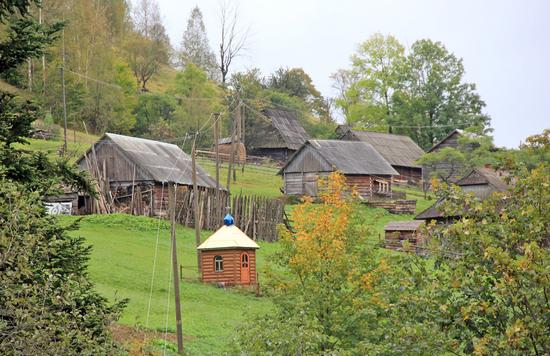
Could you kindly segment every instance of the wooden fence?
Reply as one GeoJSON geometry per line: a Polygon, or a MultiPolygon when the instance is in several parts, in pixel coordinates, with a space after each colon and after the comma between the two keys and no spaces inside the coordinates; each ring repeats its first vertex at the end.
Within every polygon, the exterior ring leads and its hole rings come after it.
{"type": "Polygon", "coordinates": [[[369,200],[365,204],[378,208],[382,208],[387,210],[391,213],[396,214],[414,214],[416,210],[416,200],[369,200]]]}
{"type": "MultiPolygon", "coordinates": [[[[235,224],[253,240],[270,241],[278,240],[277,225],[283,223],[284,204],[282,200],[276,199],[272,199],[256,196],[235,196],[230,198],[226,192],[222,191],[216,192],[215,188],[198,191],[199,220],[201,229],[216,230],[223,224],[223,218],[227,212],[231,212],[235,220],[235,224]]],[[[176,203],[176,218],[178,222],[186,226],[194,227],[193,190],[178,192],[176,203]]]]}

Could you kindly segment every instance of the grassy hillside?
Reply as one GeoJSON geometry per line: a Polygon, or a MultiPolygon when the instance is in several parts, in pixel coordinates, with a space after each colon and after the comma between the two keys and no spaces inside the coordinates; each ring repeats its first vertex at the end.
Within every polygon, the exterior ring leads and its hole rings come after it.
{"type": "MultiPolygon", "coordinates": [[[[129,303],[120,320],[122,325],[145,327],[152,330],[174,332],[175,328],[172,285],[169,279],[171,275],[169,229],[167,221],[124,215],[94,215],[84,217],[78,230],[70,233],[86,237],[87,242],[93,249],[89,265],[89,272],[100,293],[111,300],[130,298],[129,303]],[[151,283],[154,274],[149,322],[147,316],[151,283]],[[157,259],[155,263],[155,249],[158,231],[157,259]]],[[[273,305],[268,297],[255,297],[253,293],[238,289],[223,289],[199,283],[197,277],[194,230],[178,226],[177,232],[178,248],[178,260],[182,268],[184,280],[181,286],[183,325],[186,349],[193,354],[219,354],[229,348],[236,327],[246,321],[247,314],[266,313],[273,305]]],[[[383,210],[360,205],[359,209],[365,225],[370,228],[369,241],[374,247],[383,237],[383,228],[389,221],[413,219],[414,215],[395,215],[383,210]]],[[[240,180],[244,191],[275,195],[273,185],[277,183],[271,170],[256,172],[252,169],[246,169],[240,180]],[[258,180],[252,187],[247,186],[252,175],[258,180]]],[[[265,282],[266,261],[272,253],[278,250],[278,243],[260,243],[261,247],[258,253],[258,270],[260,274],[260,282],[265,282]]],[[[64,224],[74,221],[77,217],[59,217],[64,224]]],[[[418,204],[419,209],[432,202],[421,199],[418,204]]],[[[212,233],[204,230],[201,235],[203,241],[212,233]]],[[[422,199],[421,192],[411,191],[409,197],[416,194],[422,199]]],[[[396,253],[384,249],[384,253],[396,253]]],[[[209,164],[203,162],[208,170],[209,164]]]]}
{"type": "MultiPolygon", "coordinates": [[[[236,169],[237,177],[237,181],[230,184],[232,194],[250,194],[264,196],[273,198],[282,196],[281,189],[283,185],[283,181],[281,176],[277,175],[278,169],[273,167],[259,166],[251,164],[247,164],[243,172],[240,166],[236,169]]],[[[207,159],[199,159],[198,162],[212,177],[215,177],[215,162],[207,159]]],[[[227,183],[228,164],[222,164],[220,170],[220,184],[225,187],[227,183]]]]}
{"type": "MultiPolygon", "coordinates": [[[[121,318],[120,323],[127,325],[146,327],[151,278],[154,270],[154,280],[150,316],[148,328],[164,332],[166,324],[169,332],[175,332],[175,320],[172,284],[168,282],[171,269],[170,258],[169,229],[166,221],[161,221],[156,266],[153,271],[158,220],[148,218],[123,215],[86,216],[80,224],[80,229],[71,234],[84,236],[93,249],[89,266],[89,272],[100,293],[111,300],[129,297],[130,301],[121,318]],[[166,313],[167,304],[170,310],[166,313]]],[[[179,227],[177,231],[178,261],[183,267],[184,280],[181,285],[181,292],[183,327],[187,350],[194,354],[218,354],[229,347],[235,327],[246,320],[246,313],[260,313],[268,311],[272,305],[268,298],[256,297],[251,293],[235,289],[224,289],[197,283],[197,275],[194,233],[192,229],[179,227]]],[[[261,283],[266,256],[277,249],[277,244],[260,243],[261,247],[258,257],[258,265],[261,283]]],[[[61,222],[67,223],[76,217],[62,217],[61,222]]],[[[202,236],[203,240],[211,233],[203,230],[202,236]]]]}
{"type": "Polygon", "coordinates": [[[151,92],[156,93],[163,93],[170,89],[174,83],[176,75],[178,72],[177,70],[167,65],[163,65],[160,69],[159,73],[153,76],[150,81],[147,85],[147,89],[151,92]]]}

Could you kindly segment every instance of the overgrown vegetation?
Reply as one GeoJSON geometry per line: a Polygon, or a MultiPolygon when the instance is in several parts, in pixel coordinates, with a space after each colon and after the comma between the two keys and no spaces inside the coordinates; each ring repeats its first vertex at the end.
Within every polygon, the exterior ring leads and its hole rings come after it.
{"type": "MultiPolygon", "coordinates": [[[[67,232],[76,226],[61,227],[46,212],[42,204],[44,195],[58,193],[61,184],[93,194],[86,178],[79,173],[65,160],[52,161],[42,152],[29,152],[16,148],[14,144],[24,144],[31,131],[31,123],[39,116],[39,108],[30,101],[17,99],[12,93],[0,92],[0,119],[0,354],[106,354],[116,352],[118,347],[112,342],[108,327],[118,316],[126,301],[120,300],[110,304],[95,291],[86,270],[90,249],[84,245],[82,237],[70,237],[67,232]]],[[[0,7],[0,22],[17,26],[21,30],[0,46],[1,75],[7,73],[29,57],[38,57],[51,42],[60,25],[45,27],[35,22],[28,14],[29,1],[6,1],[0,7]]]]}
{"type": "Polygon", "coordinates": [[[275,311],[256,318],[252,327],[243,325],[236,340],[236,351],[250,353],[284,352],[290,354],[312,353],[365,354],[437,354],[458,353],[495,354],[547,354],[550,348],[550,339],[546,330],[550,328],[549,301],[550,280],[547,273],[549,266],[550,217],[547,207],[550,202],[550,167],[545,163],[530,171],[522,167],[515,168],[511,177],[515,184],[511,190],[482,201],[453,187],[437,186],[439,196],[447,200],[444,209],[451,216],[462,215],[461,219],[450,225],[429,226],[429,258],[414,254],[380,253],[378,245],[367,242],[358,230],[348,195],[342,195],[342,177],[332,175],[321,205],[312,205],[307,200],[292,211],[296,233],[283,232],[282,251],[273,262],[287,273],[272,276],[275,311]]]}

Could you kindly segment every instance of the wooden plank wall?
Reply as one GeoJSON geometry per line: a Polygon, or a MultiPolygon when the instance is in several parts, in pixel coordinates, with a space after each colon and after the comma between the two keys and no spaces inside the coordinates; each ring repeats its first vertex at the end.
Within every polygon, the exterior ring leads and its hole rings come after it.
{"type": "Polygon", "coordinates": [[[249,255],[250,277],[250,284],[257,284],[256,273],[256,258],[254,249],[243,250],[235,249],[233,250],[205,251],[201,251],[202,281],[208,283],[223,283],[228,285],[241,284],[240,268],[241,264],[240,260],[242,252],[247,252],[249,255]],[[219,272],[215,272],[214,260],[215,256],[221,256],[223,259],[223,271],[219,272]]]}
{"type": "MultiPolygon", "coordinates": [[[[216,230],[223,225],[223,218],[227,212],[231,212],[235,220],[235,225],[239,227],[244,233],[254,240],[269,241],[274,241],[278,240],[277,226],[283,223],[284,202],[279,199],[273,199],[257,196],[235,196],[230,199],[225,191],[221,191],[217,200],[215,189],[207,189],[205,190],[200,190],[198,194],[199,216],[201,229],[216,230]]],[[[176,213],[177,221],[185,226],[194,227],[193,194],[192,189],[184,191],[178,191],[176,203],[176,213]]]]}

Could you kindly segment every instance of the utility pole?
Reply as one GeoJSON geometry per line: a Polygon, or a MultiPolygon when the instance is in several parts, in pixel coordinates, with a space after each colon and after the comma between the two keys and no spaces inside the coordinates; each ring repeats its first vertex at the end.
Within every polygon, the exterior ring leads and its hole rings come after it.
{"type": "Polygon", "coordinates": [[[220,118],[220,113],[214,113],[215,118],[214,127],[215,156],[216,167],[215,172],[216,181],[215,204],[215,218],[217,219],[223,216],[220,203],[220,182],[219,147],[219,130],[220,126],[219,122],[220,118]]]}
{"type": "Polygon", "coordinates": [[[183,354],[183,345],[182,322],[181,315],[180,292],[178,266],[177,258],[176,235],[176,206],[175,202],[176,196],[176,185],[173,181],[168,183],[169,189],[169,206],[171,226],[172,263],[175,300],[176,324],[178,353],[183,354]]]}
{"type": "MultiPolygon", "coordinates": [[[[42,62],[42,79],[43,83],[42,92],[43,96],[45,96],[46,88],[46,71],[45,56],[43,53],[41,58],[42,62]]],[[[39,24],[41,24],[43,23],[42,14],[42,6],[40,6],[38,7],[39,15],[39,24]]]]}
{"type": "Polygon", "coordinates": [[[236,122],[236,139],[237,143],[236,150],[238,152],[233,152],[233,156],[237,155],[237,165],[236,163],[233,169],[233,181],[236,182],[236,165],[237,167],[240,160],[240,156],[239,154],[240,150],[240,146],[241,140],[240,142],[241,134],[241,124],[242,124],[241,120],[242,114],[241,116],[242,106],[240,103],[237,109],[235,120],[236,122]]]}
{"type": "Polygon", "coordinates": [[[244,172],[246,161],[246,154],[245,133],[245,126],[246,108],[243,104],[242,108],[241,115],[240,141],[244,150],[244,160],[242,163],[241,173],[245,173],[244,172]]]}
{"type": "Polygon", "coordinates": [[[216,181],[216,191],[219,191],[220,187],[219,180],[220,179],[219,174],[220,174],[219,167],[219,127],[220,129],[219,120],[220,114],[218,113],[214,113],[215,119],[214,134],[215,150],[216,172],[215,171],[216,181]]]}
{"type": "MultiPolygon", "coordinates": [[[[195,232],[196,248],[200,245],[201,241],[200,234],[200,215],[198,205],[198,193],[196,167],[196,142],[197,134],[195,134],[192,149],[192,171],[193,193],[193,200],[194,218],[195,232]]],[[[197,250],[197,264],[199,275],[200,277],[201,271],[201,259],[200,252],[201,251],[197,250]]]]}
{"type": "MultiPolygon", "coordinates": [[[[231,130],[231,144],[229,162],[227,180],[227,190],[230,195],[230,185],[232,170],[234,158],[235,142],[235,136],[236,124],[235,126],[236,121],[234,117],[233,117],[232,121],[231,130]]],[[[236,110],[240,110],[240,103],[239,103],[236,110]]]]}
{"type": "Polygon", "coordinates": [[[64,143],[63,154],[65,157],[67,150],[67,117],[66,102],[65,81],[64,76],[65,54],[65,43],[64,30],[63,28],[62,37],[62,64],[61,69],[62,91],[63,106],[64,122],[64,143]]]}

